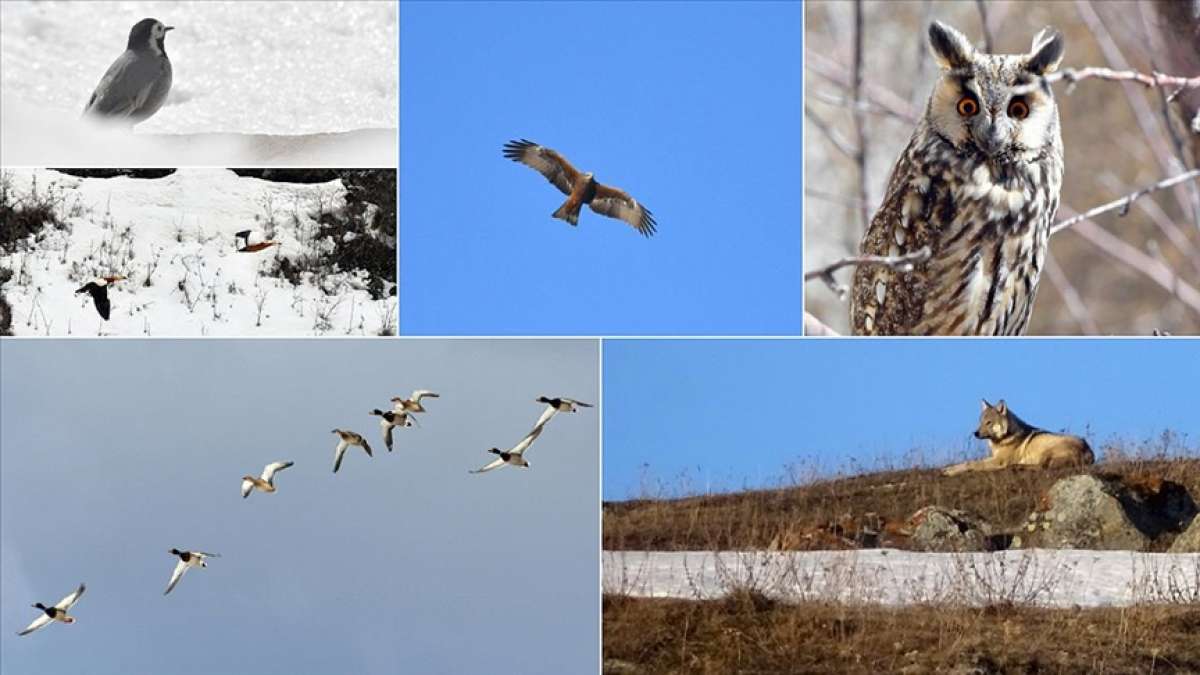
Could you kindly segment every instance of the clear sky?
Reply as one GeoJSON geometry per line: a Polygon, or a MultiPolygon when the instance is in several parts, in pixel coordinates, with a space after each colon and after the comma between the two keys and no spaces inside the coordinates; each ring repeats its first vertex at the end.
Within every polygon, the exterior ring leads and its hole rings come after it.
{"type": "Polygon", "coordinates": [[[801,10],[799,2],[537,3],[401,3],[401,159],[400,163],[401,331],[407,334],[720,335],[799,334],[801,322],[801,10]],[[624,223],[584,210],[577,228],[549,216],[565,198],[537,172],[502,157],[503,143],[523,137],[558,150],[581,171],[593,171],[599,181],[625,190],[655,213],[659,233],[648,241],[624,223]]]}
{"type": "Polygon", "coordinates": [[[6,673],[320,673],[583,673],[598,663],[599,408],[554,417],[529,452],[530,469],[467,474],[494,457],[485,450],[519,442],[539,416],[538,394],[565,395],[595,403],[598,396],[598,346],[594,342],[323,340],[4,341],[0,348],[0,598],[0,671],[6,673]],[[396,451],[388,455],[369,410],[417,388],[438,390],[418,428],[397,431],[396,451]],[[38,615],[32,602],[55,603],[81,582],[89,587],[73,611],[78,623],[50,625],[26,637],[14,635],[38,615]],[[240,498],[240,477],[276,459],[297,462],[275,478],[280,492],[240,498]],[[171,546],[221,553],[205,570],[190,570],[169,596],[162,596],[174,565],[171,546]],[[337,475],[331,472],[336,427],[358,430],[373,443],[374,459],[352,447],[337,475]]]}
{"type": "Polygon", "coordinates": [[[914,459],[933,464],[959,453],[983,457],[987,446],[971,436],[977,425],[981,398],[1006,400],[1013,411],[1033,425],[1084,434],[1102,454],[1107,440],[1150,441],[1166,429],[1189,435],[1185,443],[1195,452],[1200,435],[1196,387],[1200,379],[1200,341],[1160,340],[932,340],[606,341],[604,347],[604,498],[623,499],[664,489],[702,491],[777,484],[789,463],[801,467],[801,476],[814,469],[826,474],[858,467],[911,466],[914,459]]]}

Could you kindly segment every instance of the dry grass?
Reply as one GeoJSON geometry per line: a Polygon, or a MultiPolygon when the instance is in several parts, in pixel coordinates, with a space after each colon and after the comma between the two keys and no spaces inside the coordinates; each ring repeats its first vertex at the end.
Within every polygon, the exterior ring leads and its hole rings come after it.
{"type": "MultiPolygon", "coordinates": [[[[767,549],[784,541],[783,549],[820,550],[874,546],[909,548],[904,532],[907,519],[923,506],[934,505],[965,510],[988,522],[999,539],[1018,531],[1029,514],[1039,508],[1048,487],[1078,469],[1043,470],[1013,469],[948,477],[933,469],[905,469],[812,481],[785,488],[667,499],[642,499],[604,503],[603,546],[605,550],[728,550],[767,549]]],[[[1118,478],[1128,485],[1149,490],[1148,498],[1153,499],[1157,479],[1180,484],[1193,495],[1200,496],[1200,459],[1169,456],[1130,459],[1111,449],[1105,454],[1115,459],[1086,468],[1087,473],[1118,478]]],[[[1166,532],[1154,540],[1150,550],[1159,552],[1169,547],[1176,533],[1166,532]]],[[[1134,449],[1128,455],[1148,455],[1134,449]]]]}
{"type": "Polygon", "coordinates": [[[723,599],[706,601],[646,599],[605,596],[603,607],[605,673],[922,673],[1200,673],[1200,606],[1163,605],[1079,610],[997,606],[978,608],[939,606],[882,607],[821,603],[781,604],[755,592],[735,592],[723,599]]]}

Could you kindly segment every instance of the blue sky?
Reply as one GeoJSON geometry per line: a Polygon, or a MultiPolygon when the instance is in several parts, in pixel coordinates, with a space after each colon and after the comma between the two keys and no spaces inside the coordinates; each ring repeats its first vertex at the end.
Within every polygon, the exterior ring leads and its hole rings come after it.
{"type": "Polygon", "coordinates": [[[986,446],[971,436],[977,424],[981,398],[1004,399],[1025,421],[1049,429],[1085,433],[1102,455],[1106,441],[1115,438],[1147,442],[1166,429],[1188,434],[1188,444],[1194,451],[1200,438],[1196,383],[1200,381],[1200,342],[1175,340],[836,340],[700,341],[606,341],[604,347],[604,498],[623,499],[660,489],[702,491],[777,484],[789,463],[828,473],[858,465],[872,468],[882,458],[909,467],[906,456],[937,462],[965,452],[982,457],[986,446]]]}
{"type": "Polygon", "coordinates": [[[400,186],[401,331],[406,334],[718,335],[799,334],[801,297],[801,11],[799,3],[449,3],[406,2],[401,5],[401,141],[400,186]],[[584,209],[577,229],[550,217],[564,197],[537,172],[502,157],[502,144],[523,137],[558,150],[581,171],[594,171],[598,181],[626,190],[656,214],[659,234],[647,241],[627,225],[584,209]]]}
{"type": "Polygon", "coordinates": [[[554,393],[597,402],[599,349],[594,341],[156,340],[4,341],[0,354],[0,598],[0,671],[74,673],[569,673],[593,671],[598,660],[599,408],[557,416],[529,451],[530,469],[467,475],[493,457],[486,448],[516,444],[542,411],[533,398],[554,393]],[[370,410],[418,387],[443,394],[428,404],[422,427],[397,432],[395,453],[387,453],[370,410]],[[23,638],[14,635],[36,617],[33,602],[56,602],[82,581],[88,584],[72,626],[52,625],[23,638]],[[191,570],[169,596],[162,596],[174,564],[171,546],[221,553],[205,570],[191,570]],[[279,492],[240,498],[240,476],[285,458],[297,464],[275,477],[279,492]],[[374,459],[353,447],[336,475],[331,473],[335,427],[355,429],[373,441],[374,459]]]}

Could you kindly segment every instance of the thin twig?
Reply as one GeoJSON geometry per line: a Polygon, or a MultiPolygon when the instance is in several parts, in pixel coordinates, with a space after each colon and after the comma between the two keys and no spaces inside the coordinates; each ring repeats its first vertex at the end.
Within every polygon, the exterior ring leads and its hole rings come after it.
{"type": "Polygon", "coordinates": [[[854,256],[843,258],[825,266],[804,273],[804,282],[818,279],[823,282],[843,300],[849,290],[845,285],[841,284],[834,278],[833,273],[845,267],[856,266],[876,265],[885,266],[902,273],[911,272],[916,264],[927,261],[931,256],[931,249],[927,246],[917,251],[899,256],[878,256],[874,255],[854,256]]]}
{"type": "Polygon", "coordinates": [[[1168,75],[1157,72],[1147,74],[1131,70],[1118,71],[1109,68],[1088,66],[1081,68],[1067,68],[1041,77],[1031,83],[1013,88],[1012,96],[1027,94],[1064,79],[1069,84],[1069,92],[1080,81],[1090,79],[1099,79],[1111,81],[1120,81],[1143,84],[1148,88],[1176,88],[1174,96],[1183,90],[1200,86],[1200,77],[1188,78],[1168,75]]]}
{"type": "Polygon", "coordinates": [[[1105,212],[1120,209],[1120,216],[1126,215],[1130,207],[1135,200],[1147,194],[1177,185],[1191,179],[1200,178],[1200,169],[1194,169],[1143,188],[1120,198],[1061,221],[1052,226],[1050,233],[1055,234],[1071,226],[1105,212]]]}
{"type": "Polygon", "coordinates": [[[838,151],[854,162],[856,159],[856,154],[849,142],[823,120],[809,107],[805,104],[804,109],[805,117],[812,122],[812,126],[822,133],[838,151]]]}
{"type": "Polygon", "coordinates": [[[859,213],[864,232],[870,223],[868,180],[867,158],[868,154],[868,140],[866,126],[865,113],[859,106],[862,97],[863,79],[863,39],[864,29],[862,0],[855,0],[854,11],[853,53],[852,64],[851,97],[854,105],[852,112],[857,143],[855,159],[858,168],[859,188],[859,198],[862,203],[859,213]]]}
{"type": "Polygon", "coordinates": [[[826,92],[817,90],[813,90],[806,93],[808,98],[832,105],[854,109],[860,109],[867,113],[893,118],[903,122],[910,123],[907,118],[892,110],[879,105],[868,99],[864,99],[855,104],[851,99],[826,92]]]}
{"type": "Polygon", "coordinates": [[[1085,335],[1094,335],[1100,333],[1099,328],[1073,284],[1054,258],[1048,251],[1045,263],[1045,270],[1052,284],[1059,292],[1070,314],[1085,335]]]}
{"type": "MultiPolygon", "coordinates": [[[[862,93],[864,98],[876,105],[892,112],[894,116],[915,124],[918,120],[917,107],[915,107],[888,87],[864,80],[862,93]]],[[[828,81],[846,89],[850,88],[850,77],[845,66],[823,54],[806,49],[804,63],[806,69],[828,81]]]]}
{"type": "Polygon", "coordinates": [[[862,203],[858,199],[847,197],[831,192],[805,186],[804,195],[843,206],[847,208],[858,210],[862,207],[862,203]]]}
{"type": "Polygon", "coordinates": [[[993,39],[988,20],[986,4],[986,0],[976,0],[976,5],[979,13],[984,39],[984,46],[985,52],[990,54],[994,52],[993,47],[993,39]]]}

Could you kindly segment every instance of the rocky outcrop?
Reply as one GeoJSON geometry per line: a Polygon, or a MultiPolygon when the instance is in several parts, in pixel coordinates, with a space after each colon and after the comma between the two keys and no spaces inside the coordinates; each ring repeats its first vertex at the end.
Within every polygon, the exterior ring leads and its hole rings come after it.
{"type": "Polygon", "coordinates": [[[928,506],[917,511],[910,519],[911,536],[910,540],[915,550],[947,552],[962,551],[984,551],[991,550],[990,526],[985,522],[964,511],[936,506],[928,506]]]}
{"type": "Polygon", "coordinates": [[[1055,483],[1046,494],[1043,509],[1031,513],[1020,536],[1021,547],[1066,548],[1111,550],[1146,550],[1152,540],[1164,532],[1177,531],[1195,516],[1196,504],[1183,486],[1159,479],[1138,481],[1125,481],[1092,475],[1076,475],[1055,483]]]}
{"type": "Polygon", "coordinates": [[[1169,550],[1172,553],[1200,553],[1200,517],[1194,517],[1186,530],[1176,538],[1169,550]]]}

